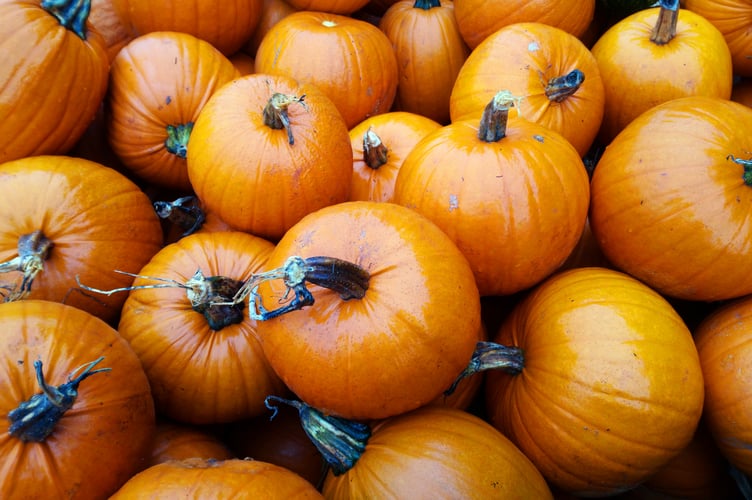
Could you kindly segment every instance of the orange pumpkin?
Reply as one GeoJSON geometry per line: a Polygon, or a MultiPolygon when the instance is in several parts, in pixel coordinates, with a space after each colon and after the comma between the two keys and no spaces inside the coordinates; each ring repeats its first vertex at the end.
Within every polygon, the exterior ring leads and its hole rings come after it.
{"type": "Polygon", "coordinates": [[[86,23],[91,5],[89,0],[44,0],[40,3],[27,0],[8,0],[0,3],[0,39],[3,47],[0,54],[0,163],[33,155],[64,154],[76,143],[94,117],[106,91],[109,62],[104,41],[98,33],[87,28],[86,23]]]}
{"type": "Polygon", "coordinates": [[[107,498],[144,465],[154,430],[154,409],[148,382],[138,359],[123,338],[111,327],[92,315],[73,307],[47,301],[28,300],[0,305],[0,321],[4,327],[0,342],[3,367],[0,371],[0,465],[0,497],[7,499],[50,498],[62,499],[85,498],[107,498]]]}
{"type": "Polygon", "coordinates": [[[259,45],[271,27],[288,15],[299,10],[292,6],[285,0],[262,0],[262,8],[259,21],[250,39],[247,41],[242,50],[251,56],[255,58],[259,45]]]}
{"type": "Polygon", "coordinates": [[[586,220],[589,194],[588,177],[579,154],[561,135],[538,124],[508,115],[511,99],[502,91],[489,103],[481,119],[455,122],[433,132],[416,145],[404,161],[395,183],[394,202],[410,208],[432,220],[452,239],[469,261],[481,295],[508,295],[533,286],[560,266],[577,244],[586,220]]]}
{"type": "Polygon", "coordinates": [[[379,27],[386,35],[392,43],[398,61],[399,78],[396,98],[394,104],[395,109],[411,112],[425,116],[443,124],[449,123],[449,97],[457,75],[469,54],[469,50],[459,32],[454,14],[454,3],[450,0],[401,0],[390,7],[380,20],[379,27]]]}
{"type": "Polygon", "coordinates": [[[233,454],[219,438],[198,427],[166,421],[159,421],[156,426],[156,430],[147,467],[169,461],[196,458],[223,460],[235,458],[233,454]]]}
{"type": "Polygon", "coordinates": [[[142,268],[133,286],[181,283],[179,287],[133,289],[124,304],[118,329],[131,345],[141,361],[151,384],[157,409],[161,414],[179,422],[198,424],[228,422],[265,412],[264,397],[270,394],[280,394],[285,389],[266,360],[256,332],[257,325],[241,308],[213,305],[218,301],[229,301],[245,279],[263,267],[274,246],[267,241],[245,233],[228,231],[193,234],[165,247],[142,268]]]}
{"type": "Polygon", "coordinates": [[[581,156],[585,156],[597,135],[603,118],[605,94],[597,62],[590,51],[579,39],[563,30],[541,23],[515,23],[501,28],[486,38],[470,55],[458,74],[451,93],[449,103],[452,122],[470,118],[479,119],[486,105],[498,91],[506,89],[521,98],[512,113],[556,131],[571,143],[581,156]]]}
{"type": "Polygon", "coordinates": [[[722,34],[708,20],[688,10],[679,8],[679,0],[661,0],[661,6],[640,11],[619,21],[601,36],[591,49],[598,63],[605,88],[605,108],[600,138],[606,145],[628,124],[640,114],[656,105],[676,98],[697,95],[728,99],[731,94],[733,80],[731,55],[722,34]]]}
{"type": "Polygon", "coordinates": [[[110,499],[117,500],[152,498],[178,498],[192,500],[198,500],[210,498],[262,498],[271,500],[306,499],[323,499],[320,493],[307,481],[287,469],[260,461],[235,459],[220,461],[196,458],[179,461],[171,461],[155,465],[137,474],[128,480],[110,499]]]}
{"type": "Polygon", "coordinates": [[[369,0],[287,0],[291,5],[298,10],[339,14],[346,15],[354,13],[366,5],[369,0]]]}
{"type": "Polygon", "coordinates": [[[697,351],[689,330],[677,313],[663,297],[635,279],[616,271],[599,268],[581,268],[557,274],[541,284],[517,305],[493,338],[498,348],[478,353],[496,362],[491,365],[508,368],[486,371],[486,404],[489,421],[516,443],[538,468],[550,483],[563,491],[582,496],[604,496],[633,488],[654,474],[687,446],[696,430],[703,408],[703,376],[697,351]]]}
{"type": "Polygon", "coordinates": [[[752,265],[747,255],[752,242],[752,222],[748,217],[752,204],[752,167],[748,161],[752,144],[746,128],[752,119],[752,109],[725,99],[695,96],[672,100],[650,109],[635,120],[607,147],[594,172],[591,187],[590,223],[594,234],[605,255],[614,266],[631,274],[667,296],[696,301],[724,300],[752,293],[752,265]]]}
{"type": "Polygon", "coordinates": [[[285,75],[306,84],[313,84],[334,102],[349,129],[368,117],[389,111],[395,98],[398,81],[398,70],[396,58],[391,43],[384,33],[368,22],[341,15],[310,11],[298,11],[287,16],[271,27],[259,46],[255,60],[257,73],[285,75]]]}
{"type": "Polygon", "coordinates": [[[107,101],[108,109],[108,140],[114,151],[125,165],[140,179],[172,189],[189,191],[191,187],[188,177],[186,159],[188,142],[193,125],[201,109],[216,90],[239,75],[231,61],[209,43],[186,33],[172,32],[153,32],[135,38],[123,48],[113,60],[107,101]]]}
{"type": "Polygon", "coordinates": [[[439,128],[440,124],[424,116],[403,111],[394,111],[367,118],[350,130],[350,137],[353,154],[353,173],[350,200],[376,201],[389,202],[393,200],[394,186],[399,170],[404,160],[417,143],[431,132],[439,128]]]}
{"type": "Polygon", "coordinates": [[[335,105],[314,86],[300,83],[288,77],[257,74],[237,78],[215,93],[202,110],[193,128],[187,158],[189,178],[195,192],[206,208],[237,229],[270,239],[277,239],[303,216],[322,207],[348,200],[352,173],[352,152],[348,130],[335,105]]]}
{"type": "Polygon", "coordinates": [[[101,34],[104,40],[110,63],[124,45],[135,37],[128,29],[116,10],[112,0],[91,0],[91,8],[88,20],[94,30],[101,34]]]}
{"type": "MultiPolygon", "coordinates": [[[[257,324],[266,356],[276,372],[296,395],[322,411],[353,419],[377,419],[404,412],[432,401],[445,390],[470,359],[480,328],[480,301],[470,268],[464,256],[439,228],[415,212],[391,203],[355,201],[324,208],[307,216],[289,230],[277,244],[266,266],[269,270],[279,268],[291,257],[330,257],[346,261],[350,266],[331,265],[324,259],[314,259],[312,273],[318,277],[317,283],[335,283],[334,288],[313,284],[309,292],[314,301],[310,308],[289,312],[257,324]]],[[[264,309],[276,311],[282,298],[293,298],[286,279],[262,282],[257,291],[264,309]]]]}
{"type": "Polygon", "coordinates": [[[138,271],[162,246],[161,225],[147,196],[127,178],[111,169],[87,160],[62,156],[35,156],[8,162],[0,166],[0,272],[0,282],[9,294],[5,299],[31,298],[62,302],[85,310],[107,321],[116,320],[125,296],[93,296],[82,291],[77,285],[77,278],[91,287],[114,288],[130,285],[133,278],[124,274],[113,274],[113,269],[132,273],[138,271]]]}
{"type": "Polygon", "coordinates": [[[752,77],[752,60],[749,56],[752,49],[752,35],[749,30],[752,17],[752,6],[748,0],[685,0],[684,7],[710,21],[723,35],[731,53],[734,74],[743,76],[752,77]]]}

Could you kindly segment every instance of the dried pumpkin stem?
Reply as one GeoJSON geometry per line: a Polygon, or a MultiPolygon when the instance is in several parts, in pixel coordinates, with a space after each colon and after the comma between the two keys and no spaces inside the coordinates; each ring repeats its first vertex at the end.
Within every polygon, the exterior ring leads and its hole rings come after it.
{"type": "Polygon", "coordinates": [[[524,357],[522,349],[510,346],[506,346],[492,342],[485,341],[481,341],[476,344],[476,348],[468,365],[452,384],[444,393],[445,397],[452,394],[462,379],[483,371],[493,369],[501,370],[512,375],[516,375],[520,373],[524,366],[524,357]]]}
{"type": "Polygon", "coordinates": [[[675,37],[680,5],[680,0],[660,0],[659,5],[659,11],[657,21],[652,31],[650,39],[654,44],[663,45],[668,43],[675,37]]]}
{"type": "Polygon", "coordinates": [[[165,219],[184,230],[182,236],[187,236],[193,233],[199,229],[205,221],[205,213],[201,208],[195,196],[186,196],[177,199],[171,202],[161,201],[155,201],[153,204],[155,211],[161,219],[165,219]]]}
{"type": "Polygon", "coordinates": [[[167,138],[164,142],[165,147],[169,153],[173,154],[182,159],[186,159],[188,143],[194,124],[193,122],[188,122],[184,124],[172,125],[166,125],[167,138]]]}
{"type": "Polygon", "coordinates": [[[484,109],[480,122],[478,133],[479,139],[485,142],[498,142],[506,136],[506,131],[509,109],[514,106],[519,99],[508,91],[504,90],[497,93],[484,109]]]}
{"type": "Polygon", "coordinates": [[[39,229],[33,232],[19,237],[17,249],[18,249],[18,256],[6,262],[0,263],[0,273],[17,271],[22,273],[22,280],[19,287],[12,287],[12,291],[6,299],[8,301],[19,300],[25,298],[31,291],[31,287],[35,278],[44,268],[44,262],[48,257],[54,245],[39,229]]]}
{"type": "Polygon", "coordinates": [[[729,155],[725,158],[732,161],[737,164],[742,166],[743,168],[742,178],[745,184],[752,187],[752,159],[744,160],[736,157],[732,155],[729,155]]]}
{"type": "Polygon", "coordinates": [[[370,427],[363,423],[325,414],[302,401],[290,400],[275,396],[268,396],[265,400],[265,405],[274,412],[271,418],[276,416],[278,409],[272,402],[284,403],[293,407],[298,410],[302,426],[306,434],[321,454],[335,475],[341,475],[353,467],[364,451],[371,434],[370,427]]]}
{"type": "Polygon", "coordinates": [[[83,40],[86,40],[86,32],[87,34],[86,24],[91,8],[91,0],[42,0],[40,6],[56,18],[62,26],[73,32],[83,40]]]}
{"type": "Polygon", "coordinates": [[[8,413],[8,418],[11,422],[8,433],[26,442],[43,442],[53,431],[55,426],[59,420],[73,405],[78,395],[78,386],[85,379],[94,374],[112,370],[108,368],[92,369],[105,358],[101,357],[76,369],[69,376],[66,382],[57,387],[48,385],[44,378],[41,360],[35,360],[34,365],[37,381],[42,392],[21,403],[8,413]],[[80,374],[76,375],[80,370],[80,374]]]}
{"type": "Polygon", "coordinates": [[[294,103],[298,103],[305,109],[307,109],[304,100],[306,95],[296,96],[292,96],[280,93],[274,93],[269,100],[263,110],[263,118],[264,124],[274,129],[286,129],[290,146],[294,144],[294,137],[291,128],[288,111],[289,106],[294,103]]]}
{"type": "Polygon", "coordinates": [[[545,93],[549,100],[559,103],[563,101],[578,91],[584,81],[585,77],[584,73],[577,68],[565,75],[552,78],[545,87],[545,93]]]}
{"type": "Polygon", "coordinates": [[[371,168],[375,170],[388,162],[388,151],[381,139],[371,126],[370,126],[363,136],[363,150],[364,162],[371,168]]]}

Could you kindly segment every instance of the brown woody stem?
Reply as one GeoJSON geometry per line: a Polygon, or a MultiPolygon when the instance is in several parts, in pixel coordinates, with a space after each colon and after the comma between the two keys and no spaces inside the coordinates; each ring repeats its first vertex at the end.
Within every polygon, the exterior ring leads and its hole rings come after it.
{"type": "Polygon", "coordinates": [[[565,75],[553,78],[548,83],[545,89],[545,93],[549,100],[559,103],[574,94],[580,87],[584,81],[585,77],[583,72],[578,69],[575,69],[565,75]]]}
{"type": "Polygon", "coordinates": [[[516,98],[508,91],[499,91],[487,105],[484,110],[482,115],[478,132],[479,139],[485,142],[497,142],[505,137],[508,117],[509,109],[515,105],[516,98]]]}
{"type": "Polygon", "coordinates": [[[370,126],[363,136],[363,150],[364,162],[371,168],[375,170],[388,162],[388,150],[381,140],[381,139],[370,126]]]}
{"type": "Polygon", "coordinates": [[[33,232],[19,237],[18,244],[18,256],[6,262],[0,263],[0,273],[17,271],[23,274],[22,280],[20,285],[17,289],[13,287],[12,292],[6,300],[10,301],[15,300],[22,299],[30,293],[32,284],[35,278],[44,268],[44,262],[49,256],[50,252],[54,245],[51,240],[47,239],[40,229],[33,232]]]}
{"type": "Polygon", "coordinates": [[[467,367],[463,371],[444,394],[448,396],[452,394],[461,380],[472,375],[486,370],[495,369],[501,370],[512,375],[516,375],[520,373],[524,367],[524,357],[522,349],[510,346],[506,346],[492,342],[481,341],[476,344],[476,348],[467,367]]]}
{"type": "Polygon", "coordinates": [[[668,44],[675,36],[680,4],[680,0],[660,0],[659,5],[660,9],[658,15],[657,21],[652,31],[650,39],[653,43],[660,45],[668,44]]]}
{"type": "Polygon", "coordinates": [[[294,140],[289,119],[288,109],[291,104],[296,103],[300,103],[305,109],[305,95],[299,96],[292,96],[280,93],[274,93],[267,103],[263,111],[263,116],[264,124],[274,129],[286,129],[290,146],[294,144],[294,140]]]}
{"type": "Polygon", "coordinates": [[[183,229],[184,231],[182,236],[187,236],[198,230],[205,221],[205,214],[194,196],[186,196],[177,199],[171,202],[159,201],[153,202],[153,206],[157,214],[161,219],[165,219],[183,229]]]}

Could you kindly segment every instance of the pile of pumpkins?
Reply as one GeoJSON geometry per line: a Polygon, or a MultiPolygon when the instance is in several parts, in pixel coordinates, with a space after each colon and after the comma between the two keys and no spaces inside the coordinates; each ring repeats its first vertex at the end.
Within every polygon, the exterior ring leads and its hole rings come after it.
{"type": "Polygon", "coordinates": [[[252,0],[159,2],[142,0],[0,0],[0,386],[0,498],[448,498],[752,498],[752,230],[752,30],[752,6],[745,0],[549,0],[252,0]]]}

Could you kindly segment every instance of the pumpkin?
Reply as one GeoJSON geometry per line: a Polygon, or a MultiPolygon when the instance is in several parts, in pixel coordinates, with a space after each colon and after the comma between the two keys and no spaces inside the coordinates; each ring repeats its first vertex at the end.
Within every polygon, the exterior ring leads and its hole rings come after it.
{"type": "Polygon", "coordinates": [[[488,419],[526,454],[551,484],[560,490],[580,496],[606,496],[628,490],[645,481],[684,449],[692,439],[703,409],[703,374],[691,333],[678,314],[662,296],[637,280],[617,271],[601,268],[579,268],[554,275],[535,288],[507,316],[490,344],[476,351],[478,365],[493,368],[486,372],[485,397],[488,419]]]}
{"type": "Polygon", "coordinates": [[[479,0],[455,0],[455,14],[460,32],[470,48],[474,49],[486,38],[499,29],[505,26],[521,22],[537,22],[559,28],[578,37],[585,33],[594,17],[596,0],[561,0],[554,2],[520,2],[516,0],[497,0],[490,2],[479,0]]]}
{"type": "Polygon", "coordinates": [[[369,117],[351,129],[349,134],[353,153],[353,171],[350,200],[376,201],[389,202],[393,200],[394,186],[399,170],[404,160],[417,143],[431,132],[439,128],[440,124],[422,115],[403,111],[394,111],[369,117]]]}
{"type": "Polygon", "coordinates": [[[414,210],[430,219],[448,235],[470,262],[481,295],[508,295],[533,286],[560,266],[577,244],[586,220],[589,194],[588,177],[581,159],[574,147],[559,134],[536,123],[507,115],[514,100],[505,92],[500,92],[488,104],[481,119],[455,122],[431,133],[416,145],[404,161],[395,182],[394,202],[414,210]]]}
{"type": "Polygon", "coordinates": [[[204,106],[193,128],[187,156],[188,175],[195,192],[207,209],[235,228],[266,238],[275,240],[305,215],[320,208],[348,200],[352,173],[352,152],[348,130],[335,105],[314,86],[300,83],[290,77],[269,75],[257,73],[236,79],[217,91],[204,106]]]}
{"type": "Polygon", "coordinates": [[[296,474],[282,467],[260,461],[234,459],[221,461],[193,458],[180,461],[171,461],[155,465],[135,475],[122,486],[110,499],[117,500],[152,498],[176,498],[197,500],[211,498],[262,498],[272,500],[305,499],[322,499],[321,494],[308,482],[296,474]]]}
{"type": "Polygon", "coordinates": [[[287,0],[262,0],[262,7],[259,21],[250,39],[247,41],[242,50],[251,56],[255,58],[259,45],[271,27],[275,25],[279,20],[298,10],[287,2],[287,0]]]}
{"type": "Polygon", "coordinates": [[[497,92],[504,89],[521,98],[512,113],[556,131],[571,143],[581,156],[585,156],[596,138],[603,118],[605,94],[597,62],[590,51],[579,39],[563,30],[540,23],[516,23],[501,28],[486,38],[470,55],[460,70],[454,83],[449,100],[451,118],[453,122],[471,118],[479,119],[484,108],[497,92]]]}
{"type": "Polygon", "coordinates": [[[752,19],[752,6],[747,0],[685,0],[685,8],[701,16],[709,21],[722,33],[731,53],[734,74],[748,77],[752,77],[752,62],[749,56],[752,46],[752,38],[748,30],[752,19]]]}
{"type": "Polygon", "coordinates": [[[270,394],[281,394],[285,389],[266,360],[256,332],[257,324],[239,307],[217,305],[213,302],[228,302],[245,280],[264,265],[274,247],[266,240],[241,232],[226,231],[193,234],[163,248],[141,269],[123,306],[118,330],[131,345],[141,361],[151,384],[156,406],[160,414],[179,422],[195,424],[206,424],[228,422],[256,415],[265,411],[263,398],[270,394]]]}
{"type": "Polygon", "coordinates": [[[368,117],[389,111],[395,98],[398,81],[398,70],[396,57],[391,43],[385,34],[370,23],[347,16],[310,11],[298,11],[285,17],[271,27],[259,46],[255,60],[257,73],[289,76],[305,84],[313,84],[334,102],[349,129],[368,117]]]}
{"type": "Polygon", "coordinates": [[[287,0],[295,9],[303,11],[310,11],[348,15],[356,12],[367,4],[369,0],[287,0]]]}
{"type": "Polygon", "coordinates": [[[705,378],[705,418],[709,429],[720,451],[738,470],[747,475],[752,474],[752,449],[749,445],[752,440],[752,408],[749,403],[752,393],[752,388],[749,383],[749,367],[752,362],[752,351],[749,340],[752,320],[752,297],[748,296],[717,307],[695,330],[695,340],[705,378]]]}
{"type": "Polygon", "coordinates": [[[147,466],[148,467],[164,462],[194,458],[225,460],[235,458],[233,454],[219,438],[199,427],[166,421],[159,421],[156,426],[155,436],[151,448],[151,454],[147,466]]]}
{"type": "Polygon", "coordinates": [[[396,98],[394,104],[395,109],[416,113],[446,125],[449,121],[449,97],[457,75],[470,52],[459,32],[454,14],[454,3],[450,0],[401,0],[390,7],[380,20],[379,27],[391,41],[397,58],[399,77],[396,98]]]}
{"type": "Polygon", "coordinates": [[[103,321],[77,308],[53,302],[30,300],[0,304],[0,321],[4,327],[0,342],[3,367],[0,371],[0,463],[0,496],[5,499],[54,498],[107,498],[144,465],[154,430],[154,409],[148,382],[138,359],[123,338],[103,321]]]}
{"type": "Polygon", "coordinates": [[[212,44],[219,51],[228,56],[239,50],[251,36],[259,20],[262,6],[262,0],[235,0],[218,3],[211,0],[188,0],[178,4],[170,2],[154,2],[150,0],[111,0],[124,25],[136,36],[156,31],[176,31],[193,35],[212,44]]]}
{"type": "Polygon", "coordinates": [[[77,285],[78,279],[93,287],[112,288],[130,285],[133,278],[124,274],[113,274],[113,269],[136,273],[162,246],[162,232],[160,223],[147,196],[133,183],[117,172],[92,161],[72,157],[43,155],[11,161],[0,165],[0,266],[0,282],[7,293],[5,300],[29,298],[62,302],[85,310],[107,321],[113,321],[117,318],[125,296],[93,296],[82,291],[77,285]]]}
{"type": "Polygon", "coordinates": [[[108,113],[108,140],[114,151],[125,165],[139,178],[148,182],[177,190],[190,191],[186,160],[188,142],[192,128],[202,108],[214,92],[224,84],[240,75],[229,59],[207,42],[187,33],[171,32],[153,32],[135,38],[123,48],[113,60],[107,101],[108,113]]]}
{"type": "Polygon", "coordinates": [[[109,60],[111,62],[123,46],[135,37],[128,29],[123,21],[116,11],[112,0],[91,0],[91,8],[88,20],[91,26],[103,37],[109,60]]]}
{"type": "Polygon", "coordinates": [[[94,117],[106,91],[109,63],[104,41],[99,34],[87,28],[86,23],[91,5],[89,0],[44,0],[40,3],[23,0],[7,0],[0,3],[0,17],[3,21],[0,32],[3,48],[0,55],[0,163],[33,155],[64,154],[76,143],[94,117]]]}
{"type": "Polygon", "coordinates": [[[636,119],[616,137],[606,149],[592,175],[590,221],[592,230],[607,259],[616,267],[636,277],[667,296],[694,301],[724,300],[752,293],[752,269],[748,257],[752,234],[748,213],[752,204],[752,168],[747,160],[752,147],[746,128],[752,118],[752,109],[737,103],[719,98],[694,96],[669,101],[653,108],[636,119]]]}
{"type": "Polygon", "coordinates": [[[707,20],[691,11],[679,8],[679,0],[661,0],[660,7],[642,10],[621,20],[604,33],[592,47],[592,53],[598,63],[605,90],[605,106],[600,138],[606,145],[628,124],[640,114],[656,105],[676,98],[697,95],[728,99],[731,94],[733,79],[731,54],[722,34],[707,20]]]}
{"type": "Polygon", "coordinates": [[[307,403],[325,412],[353,419],[378,419],[404,412],[432,401],[444,391],[469,360],[480,331],[480,301],[471,270],[465,258],[447,236],[435,225],[412,210],[390,203],[354,201],[323,208],[307,216],[287,231],[277,244],[266,265],[266,269],[277,270],[294,257],[303,258],[306,275],[316,278],[310,289],[290,286],[288,279],[262,281],[255,292],[263,308],[277,316],[257,323],[265,354],[275,371],[292,391],[307,403]],[[279,314],[281,300],[302,297],[307,292],[313,300],[312,307],[279,314]]]}

